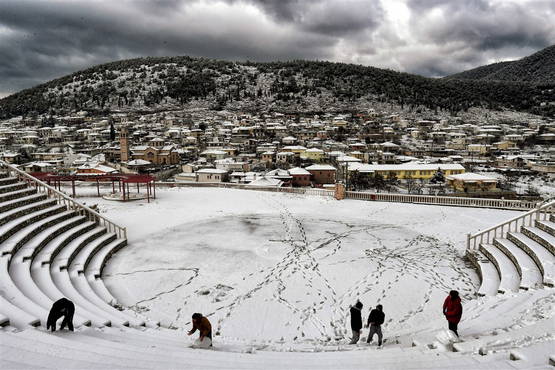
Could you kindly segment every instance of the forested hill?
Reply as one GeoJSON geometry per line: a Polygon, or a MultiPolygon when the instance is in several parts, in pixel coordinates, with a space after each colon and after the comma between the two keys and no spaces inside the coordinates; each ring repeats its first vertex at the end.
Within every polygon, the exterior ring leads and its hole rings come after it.
{"type": "Polygon", "coordinates": [[[52,114],[64,114],[82,110],[95,112],[176,109],[194,107],[249,111],[337,111],[360,110],[375,101],[392,103],[416,110],[424,107],[437,111],[457,112],[471,107],[502,108],[548,115],[554,114],[547,110],[545,102],[555,101],[555,90],[546,85],[466,80],[433,79],[389,70],[350,64],[310,61],[273,62],[269,63],[235,62],[186,57],[160,57],[124,60],[96,66],[17,93],[0,100],[0,118],[47,113],[52,114]]]}
{"type": "Polygon", "coordinates": [[[555,44],[524,58],[514,61],[496,63],[480,67],[449,76],[446,79],[467,79],[497,81],[523,82],[541,84],[555,84],[555,44]]]}

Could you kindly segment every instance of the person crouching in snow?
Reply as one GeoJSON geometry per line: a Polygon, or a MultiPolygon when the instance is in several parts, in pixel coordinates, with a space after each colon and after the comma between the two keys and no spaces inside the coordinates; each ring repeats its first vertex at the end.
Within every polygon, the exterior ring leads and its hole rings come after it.
{"type": "Polygon", "coordinates": [[[354,307],[352,305],[350,308],[351,320],[352,338],[350,344],[356,344],[359,340],[362,327],[362,319],[361,312],[363,304],[358,300],[354,307]]]}
{"type": "Polygon", "coordinates": [[[199,330],[199,334],[198,347],[212,347],[212,330],[210,321],[200,313],[194,313],[192,316],[192,321],[193,327],[188,333],[188,335],[192,335],[196,330],[199,330]]]}
{"type": "Polygon", "coordinates": [[[385,318],[385,314],[383,312],[383,306],[380,304],[376,306],[376,309],[371,310],[367,323],[366,327],[370,327],[369,336],[368,334],[367,343],[369,343],[372,341],[374,334],[378,334],[378,346],[382,346],[382,340],[383,336],[382,333],[381,326],[384,322],[385,318]]]}
{"type": "Polygon", "coordinates": [[[443,306],[443,313],[448,321],[449,329],[454,332],[457,337],[459,336],[457,330],[458,323],[460,322],[462,315],[462,311],[463,311],[460,297],[458,291],[452,290],[445,300],[443,306]]]}
{"type": "Polygon", "coordinates": [[[65,298],[62,298],[57,301],[53,303],[47,319],[47,330],[51,329],[53,333],[56,329],[56,324],[57,320],[63,316],[64,318],[61,324],[60,330],[62,330],[67,326],[70,331],[74,331],[73,320],[75,309],[74,303],[65,298]]]}

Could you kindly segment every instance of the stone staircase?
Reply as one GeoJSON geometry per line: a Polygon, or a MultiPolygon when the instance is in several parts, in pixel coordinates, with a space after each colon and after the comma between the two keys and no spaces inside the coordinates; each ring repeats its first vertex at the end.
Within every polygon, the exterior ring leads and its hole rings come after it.
{"type": "Polygon", "coordinates": [[[478,291],[478,295],[494,295],[498,293],[514,293],[521,290],[538,289],[545,286],[553,287],[555,279],[555,201],[551,200],[522,215],[468,237],[467,246],[467,256],[476,268],[481,278],[481,285],[478,291]]]}
{"type": "MultiPolygon", "coordinates": [[[[116,309],[117,302],[104,286],[100,276],[103,267],[112,254],[127,244],[125,229],[108,220],[96,212],[82,205],[60,192],[10,165],[0,162],[0,325],[24,328],[30,326],[45,326],[48,313],[53,302],[65,296],[76,304],[76,314],[74,321],[76,326],[117,327],[132,326],[139,327],[147,325],[146,321],[130,311],[116,309]]],[[[147,323],[153,327],[158,324],[147,323]]]]}

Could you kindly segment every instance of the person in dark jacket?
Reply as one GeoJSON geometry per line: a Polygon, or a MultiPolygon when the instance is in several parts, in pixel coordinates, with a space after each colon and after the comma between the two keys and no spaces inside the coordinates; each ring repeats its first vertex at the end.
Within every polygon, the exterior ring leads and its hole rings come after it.
{"type": "Polygon", "coordinates": [[[449,329],[455,333],[458,336],[457,328],[462,316],[462,311],[463,311],[460,297],[458,291],[452,290],[445,300],[443,306],[443,313],[448,321],[449,329]]]}
{"type": "Polygon", "coordinates": [[[352,305],[350,308],[351,320],[352,338],[350,344],[356,344],[359,340],[362,327],[362,319],[361,312],[363,304],[358,300],[354,307],[352,305]]]}
{"type": "Polygon", "coordinates": [[[202,343],[205,337],[210,339],[210,347],[213,347],[211,342],[212,338],[212,330],[210,321],[200,313],[194,313],[192,316],[192,321],[193,327],[188,333],[188,335],[192,335],[196,330],[199,330],[199,341],[202,343]]]}
{"type": "Polygon", "coordinates": [[[47,330],[51,329],[53,333],[56,329],[56,324],[57,320],[63,316],[64,318],[61,324],[60,330],[64,329],[66,325],[70,331],[74,331],[73,320],[75,309],[74,303],[65,298],[61,298],[61,299],[53,303],[52,307],[49,313],[47,321],[47,330]]]}
{"type": "Polygon", "coordinates": [[[378,345],[381,346],[383,337],[382,333],[381,326],[384,322],[385,318],[385,314],[383,312],[383,307],[380,303],[375,309],[371,310],[370,314],[367,321],[366,327],[370,327],[369,336],[368,334],[367,343],[369,343],[372,341],[374,334],[378,334],[378,345]]]}

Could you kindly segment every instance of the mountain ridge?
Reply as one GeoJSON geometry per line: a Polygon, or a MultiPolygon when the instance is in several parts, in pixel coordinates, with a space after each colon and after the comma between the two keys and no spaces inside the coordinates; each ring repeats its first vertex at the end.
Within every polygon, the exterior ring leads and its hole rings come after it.
{"type": "Polygon", "coordinates": [[[446,79],[463,79],[480,80],[497,81],[520,82],[543,84],[555,84],[555,44],[518,60],[494,63],[454,74],[446,77],[446,79]]]}
{"type": "Polygon", "coordinates": [[[554,83],[540,84],[509,81],[489,81],[449,78],[437,79],[373,67],[333,62],[297,60],[285,62],[235,62],[184,56],[139,58],[116,61],[91,67],[47,82],[0,99],[0,119],[23,115],[50,114],[66,114],[82,110],[94,112],[156,110],[199,107],[217,110],[221,109],[255,111],[340,111],[357,110],[374,102],[395,104],[412,109],[440,110],[454,113],[476,107],[491,109],[507,109],[545,115],[554,115],[553,108],[545,109],[548,102],[555,101],[554,83]]]}

